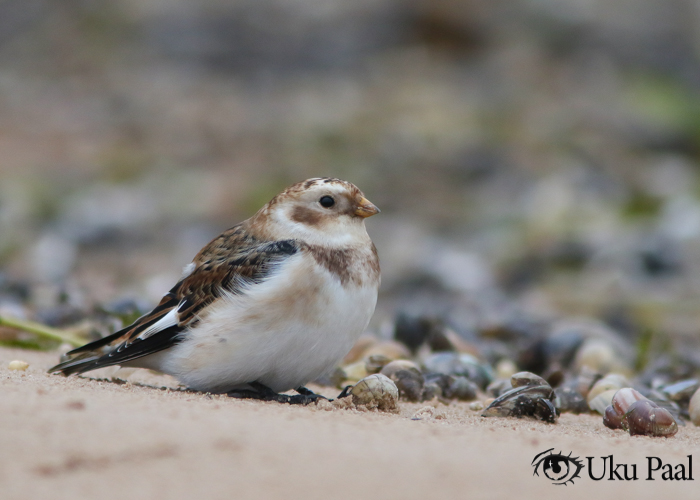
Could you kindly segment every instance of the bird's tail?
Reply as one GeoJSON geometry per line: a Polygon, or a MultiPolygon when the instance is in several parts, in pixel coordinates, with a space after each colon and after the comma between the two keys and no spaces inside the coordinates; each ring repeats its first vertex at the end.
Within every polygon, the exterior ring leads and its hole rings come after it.
{"type": "Polygon", "coordinates": [[[76,373],[83,373],[97,368],[114,364],[104,359],[106,354],[105,350],[109,344],[120,338],[120,336],[128,329],[123,329],[101,339],[89,343],[66,353],[67,359],[49,369],[47,373],[61,373],[67,376],[76,373]]]}
{"type": "Polygon", "coordinates": [[[50,373],[61,373],[67,376],[76,373],[81,373],[92,370],[102,365],[99,361],[102,356],[102,353],[90,352],[88,353],[82,354],[62,362],[54,366],[47,371],[50,373]]]}

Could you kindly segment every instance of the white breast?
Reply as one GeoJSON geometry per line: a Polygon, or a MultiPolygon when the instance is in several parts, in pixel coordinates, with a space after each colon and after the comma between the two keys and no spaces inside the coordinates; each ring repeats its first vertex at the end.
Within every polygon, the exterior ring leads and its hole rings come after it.
{"type": "Polygon", "coordinates": [[[250,382],[257,381],[278,392],[294,389],[330,371],[350,349],[369,322],[376,304],[378,283],[366,279],[361,287],[351,283],[342,285],[337,277],[321,266],[305,251],[288,258],[264,283],[254,285],[244,294],[227,296],[217,301],[205,311],[200,322],[189,331],[187,339],[174,347],[152,357],[148,365],[176,377],[193,389],[214,392],[226,392],[250,382]]]}

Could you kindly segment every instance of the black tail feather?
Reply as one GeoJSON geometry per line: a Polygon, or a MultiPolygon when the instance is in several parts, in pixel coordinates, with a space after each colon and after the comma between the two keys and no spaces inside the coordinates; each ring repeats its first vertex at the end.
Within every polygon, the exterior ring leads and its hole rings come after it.
{"type": "Polygon", "coordinates": [[[114,336],[119,336],[120,332],[114,334],[67,353],[71,358],[49,369],[48,373],[62,373],[66,375],[77,373],[82,373],[104,367],[122,364],[129,361],[152,354],[172,346],[180,342],[184,328],[176,325],[165,329],[151,337],[128,344],[123,344],[105,353],[101,348],[115,340],[114,336]]]}
{"type": "Polygon", "coordinates": [[[100,367],[99,360],[101,356],[99,355],[92,355],[92,356],[70,359],[54,366],[47,371],[50,373],[61,373],[67,376],[72,374],[85,372],[100,367]]]}

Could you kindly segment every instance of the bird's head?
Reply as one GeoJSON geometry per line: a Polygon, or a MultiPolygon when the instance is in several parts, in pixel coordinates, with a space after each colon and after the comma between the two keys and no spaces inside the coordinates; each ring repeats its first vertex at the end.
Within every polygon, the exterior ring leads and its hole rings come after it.
{"type": "Polygon", "coordinates": [[[252,219],[258,228],[270,239],[296,239],[311,244],[333,247],[351,246],[368,240],[363,219],[379,213],[379,209],[364,197],[363,193],[353,184],[339,179],[327,178],[312,178],[290,186],[264,206],[252,219]]]}

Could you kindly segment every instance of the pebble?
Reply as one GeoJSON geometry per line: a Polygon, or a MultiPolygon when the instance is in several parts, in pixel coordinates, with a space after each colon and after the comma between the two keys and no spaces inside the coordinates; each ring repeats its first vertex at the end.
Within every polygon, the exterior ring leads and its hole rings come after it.
{"type": "Polygon", "coordinates": [[[26,371],[29,366],[29,363],[19,360],[13,360],[8,364],[8,368],[9,370],[20,371],[26,371]]]}

